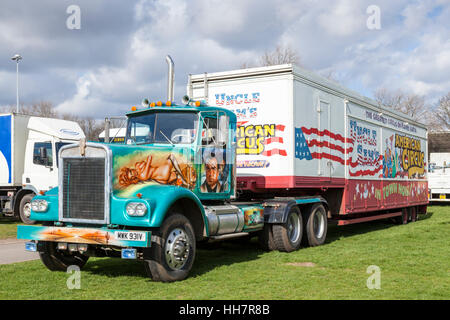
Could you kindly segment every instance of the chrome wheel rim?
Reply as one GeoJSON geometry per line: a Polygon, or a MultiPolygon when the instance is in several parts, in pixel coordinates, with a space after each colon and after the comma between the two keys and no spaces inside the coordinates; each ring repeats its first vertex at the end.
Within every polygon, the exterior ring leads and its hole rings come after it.
{"type": "Polygon", "coordinates": [[[324,226],[324,220],[323,216],[319,210],[318,210],[314,213],[313,222],[313,226],[314,234],[316,238],[322,238],[322,235],[323,237],[325,227],[324,226]]]}
{"type": "Polygon", "coordinates": [[[174,270],[178,270],[182,268],[186,263],[188,259],[191,245],[188,237],[185,231],[179,228],[175,228],[177,229],[172,230],[167,238],[165,245],[165,252],[166,262],[169,267],[174,270]]]}
{"type": "Polygon", "coordinates": [[[24,215],[26,218],[30,218],[31,214],[31,203],[27,202],[24,206],[23,209],[24,215]]]}
{"type": "Polygon", "coordinates": [[[291,242],[293,243],[297,242],[300,236],[300,221],[299,217],[297,213],[293,213],[289,216],[288,225],[288,235],[291,242]]]}

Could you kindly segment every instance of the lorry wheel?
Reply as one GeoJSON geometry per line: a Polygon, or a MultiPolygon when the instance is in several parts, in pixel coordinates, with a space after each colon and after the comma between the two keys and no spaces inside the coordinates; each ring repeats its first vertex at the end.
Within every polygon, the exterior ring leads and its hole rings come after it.
{"type": "Polygon", "coordinates": [[[408,213],[409,209],[407,208],[403,208],[402,211],[402,215],[394,218],[395,225],[396,224],[400,224],[398,225],[406,224],[408,223],[408,219],[409,215],[408,213]]]}
{"type": "Polygon", "coordinates": [[[264,229],[258,232],[258,241],[261,248],[266,251],[271,251],[276,250],[273,238],[272,224],[264,224],[264,229]]]}
{"type": "Polygon", "coordinates": [[[43,263],[49,270],[54,271],[67,271],[68,267],[74,265],[79,267],[80,269],[84,267],[89,258],[88,256],[78,253],[71,253],[60,251],[56,248],[57,243],[53,242],[41,242],[42,248],[39,253],[40,258],[43,263]]]}
{"type": "Polygon", "coordinates": [[[273,224],[272,229],[274,248],[279,251],[290,252],[297,250],[300,248],[303,232],[303,222],[301,212],[297,206],[293,206],[290,210],[288,215],[287,220],[284,224],[273,224]]]}
{"type": "Polygon", "coordinates": [[[151,256],[150,260],[145,260],[145,266],[148,274],[155,281],[170,282],[184,280],[188,275],[192,268],[196,252],[196,243],[194,231],[192,226],[188,219],[183,215],[179,214],[172,214],[164,221],[157,235],[160,236],[161,241],[150,248],[151,256]]]}
{"type": "Polygon", "coordinates": [[[310,211],[308,216],[304,218],[306,218],[305,227],[305,231],[303,237],[303,242],[307,245],[312,247],[321,245],[325,242],[327,233],[327,215],[325,207],[321,203],[316,203],[310,207],[310,211]]]}
{"type": "Polygon", "coordinates": [[[27,194],[21,199],[20,203],[19,212],[20,218],[23,223],[31,225],[36,223],[36,221],[30,219],[31,209],[31,201],[35,194],[27,194]]]}

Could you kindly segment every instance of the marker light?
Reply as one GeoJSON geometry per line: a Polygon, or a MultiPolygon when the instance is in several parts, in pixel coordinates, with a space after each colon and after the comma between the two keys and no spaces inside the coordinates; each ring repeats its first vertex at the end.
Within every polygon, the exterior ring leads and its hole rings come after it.
{"type": "Polygon", "coordinates": [[[166,103],[166,106],[171,106],[172,104],[172,103],[169,99],[166,103]]]}
{"type": "Polygon", "coordinates": [[[136,111],[137,109],[137,107],[136,106],[132,106],[131,109],[131,111],[136,111]]]}
{"type": "Polygon", "coordinates": [[[200,107],[201,103],[200,101],[195,101],[195,105],[196,107],[200,107]]]}
{"type": "Polygon", "coordinates": [[[162,106],[162,102],[160,101],[159,100],[156,104],[158,105],[156,106],[160,106],[158,107],[162,106]]]}
{"type": "Polygon", "coordinates": [[[151,102],[149,106],[151,107],[155,107],[155,102],[151,102]]]}

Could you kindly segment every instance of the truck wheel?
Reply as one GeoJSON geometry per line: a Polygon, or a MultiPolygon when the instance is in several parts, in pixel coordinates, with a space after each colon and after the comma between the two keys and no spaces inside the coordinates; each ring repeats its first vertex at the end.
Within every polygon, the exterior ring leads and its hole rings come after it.
{"type": "Polygon", "coordinates": [[[19,212],[20,218],[22,222],[29,225],[37,223],[36,222],[36,221],[30,219],[31,209],[31,201],[35,194],[27,194],[21,199],[20,203],[19,212]]]}
{"type": "Polygon", "coordinates": [[[49,270],[54,271],[66,271],[69,266],[75,265],[82,269],[90,257],[79,253],[71,253],[60,251],[56,248],[57,243],[53,242],[41,242],[42,248],[39,253],[40,258],[43,263],[49,270]]]}
{"type": "Polygon", "coordinates": [[[258,241],[261,248],[266,251],[271,251],[276,250],[273,238],[272,224],[264,224],[264,229],[258,232],[258,241]]]}
{"type": "Polygon", "coordinates": [[[321,245],[325,242],[327,233],[327,215],[325,207],[321,203],[316,203],[310,207],[310,211],[308,216],[304,218],[306,218],[305,227],[305,231],[303,237],[303,242],[307,245],[312,247],[321,245]]]}
{"type": "Polygon", "coordinates": [[[159,244],[153,243],[151,249],[151,259],[144,261],[148,275],[155,281],[170,282],[184,280],[188,275],[193,265],[196,252],[196,241],[194,231],[192,226],[188,219],[183,215],[179,214],[172,214],[164,221],[159,231],[159,235],[161,240],[159,244]]]}
{"type": "Polygon", "coordinates": [[[400,224],[398,225],[406,224],[408,223],[408,219],[409,215],[408,213],[409,209],[407,208],[403,208],[402,211],[402,215],[394,218],[395,225],[396,224],[400,224]]]}
{"type": "Polygon", "coordinates": [[[279,251],[290,252],[297,250],[300,248],[303,232],[303,225],[302,216],[300,211],[298,207],[294,206],[290,209],[287,219],[286,223],[282,224],[273,224],[272,229],[274,248],[279,251]]]}

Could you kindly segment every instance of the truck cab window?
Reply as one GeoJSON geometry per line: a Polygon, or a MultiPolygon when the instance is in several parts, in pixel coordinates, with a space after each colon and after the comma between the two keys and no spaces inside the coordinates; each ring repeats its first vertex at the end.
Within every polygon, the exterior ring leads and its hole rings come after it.
{"type": "Polygon", "coordinates": [[[33,163],[39,165],[47,166],[51,166],[53,165],[53,161],[52,146],[51,142],[38,142],[34,144],[33,157],[33,163]],[[45,154],[42,153],[43,149],[44,151],[45,154]]]}

